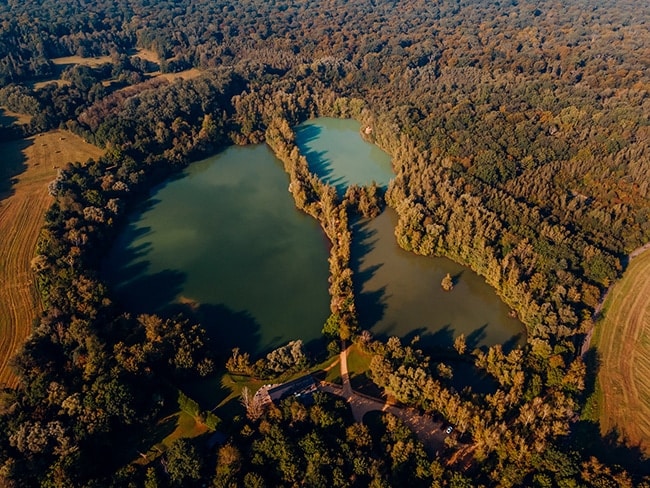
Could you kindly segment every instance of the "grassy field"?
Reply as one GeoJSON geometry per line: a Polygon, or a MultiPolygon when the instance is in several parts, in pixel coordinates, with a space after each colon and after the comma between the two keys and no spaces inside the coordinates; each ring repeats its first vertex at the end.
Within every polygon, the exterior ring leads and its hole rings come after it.
{"type": "Polygon", "coordinates": [[[182,79],[187,80],[195,78],[201,75],[202,72],[199,69],[194,68],[174,73],[169,73],[159,74],[155,75],[170,81],[170,82],[178,79],[182,79]]]}
{"type": "Polygon", "coordinates": [[[36,82],[32,85],[34,89],[39,89],[52,82],[56,83],[60,86],[71,84],[68,81],[62,80],[59,77],[62,71],[69,66],[76,65],[83,65],[91,67],[96,67],[102,65],[102,64],[111,62],[111,56],[105,56],[86,58],[79,56],[67,56],[69,57],[52,58],[51,61],[56,67],[57,74],[55,78],[48,80],[44,80],[36,82]]]}
{"type": "Polygon", "coordinates": [[[620,439],[628,445],[640,447],[646,454],[650,454],[650,250],[632,260],[621,281],[614,286],[605,304],[603,318],[597,327],[595,338],[595,344],[601,357],[601,362],[598,379],[600,395],[599,404],[601,430],[603,435],[616,430],[620,435],[620,439]]]}
{"type": "Polygon", "coordinates": [[[53,64],[58,65],[67,65],[80,64],[92,67],[100,66],[100,65],[111,62],[111,56],[90,57],[72,56],[67,57],[53,58],[51,60],[53,64]]]}
{"type": "Polygon", "coordinates": [[[16,380],[8,367],[8,361],[30,332],[33,320],[40,311],[40,304],[30,268],[39,231],[42,225],[45,211],[52,202],[46,185],[56,177],[57,168],[71,161],[83,161],[101,155],[101,150],[64,131],[50,131],[50,132],[23,140],[0,144],[0,154],[4,155],[0,163],[0,242],[0,384],[15,385],[16,380]]]}
{"type": "Polygon", "coordinates": [[[155,63],[159,63],[160,61],[157,54],[150,50],[141,48],[137,48],[131,57],[138,57],[145,60],[155,63]]]}
{"type": "MultiPolygon", "coordinates": [[[[111,62],[111,56],[104,56],[92,58],[85,58],[78,56],[70,56],[68,57],[54,58],[50,60],[58,67],[58,73],[57,77],[47,80],[35,82],[32,85],[34,89],[39,89],[51,83],[55,83],[61,86],[70,84],[70,82],[60,79],[58,76],[66,67],[74,65],[83,65],[91,67],[95,67],[105,63],[111,62]]],[[[148,73],[149,76],[156,77],[161,77],[171,82],[178,79],[182,79],[186,80],[196,78],[202,73],[199,69],[193,68],[175,73],[160,73],[159,71],[148,73]]],[[[156,54],[151,51],[142,49],[137,49],[133,55],[157,63],[159,62],[156,54]]],[[[104,83],[107,87],[110,83],[110,81],[104,83]]]]}
{"type": "Polygon", "coordinates": [[[16,113],[0,106],[0,124],[4,125],[19,124],[28,124],[33,117],[29,115],[16,113]]]}

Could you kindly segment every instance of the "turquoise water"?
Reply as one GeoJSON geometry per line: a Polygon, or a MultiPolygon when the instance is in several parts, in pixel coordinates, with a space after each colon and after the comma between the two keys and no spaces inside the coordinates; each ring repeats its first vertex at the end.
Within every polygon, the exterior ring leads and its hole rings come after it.
{"type": "Polygon", "coordinates": [[[232,147],[217,155],[193,164],[178,178],[155,189],[136,211],[119,237],[110,256],[106,271],[119,299],[135,312],[172,311],[178,308],[193,309],[221,348],[238,346],[253,353],[259,353],[297,338],[307,342],[320,337],[321,328],[329,313],[327,242],[315,220],[297,211],[287,187],[288,178],[267,145],[232,147]]]}
{"type": "Polygon", "coordinates": [[[312,172],[319,175],[325,182],[336,187],[338,192],[341,196],[350,184],[356,184],[361,186],[371,184],[374,180],[378,185],[386,187],[393,176],[390,156],[375,145],[363,140],[360,135],[360,123],[351,119],[320,118],[311,120],[300,125],[295,129],[297,146],[306,158],[312,172]]]}

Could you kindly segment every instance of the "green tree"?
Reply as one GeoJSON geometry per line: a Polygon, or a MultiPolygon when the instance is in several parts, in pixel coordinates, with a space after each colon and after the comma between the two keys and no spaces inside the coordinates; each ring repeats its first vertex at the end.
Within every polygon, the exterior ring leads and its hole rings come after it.
{"type": "Polygon", "coordinates": [[[166,468],[172,486],[177,486],[181,487],[198,485],[201,476],[202,460],[193,444],[188,439],[177,439],[169,448],[166,452],[166,468]]]}

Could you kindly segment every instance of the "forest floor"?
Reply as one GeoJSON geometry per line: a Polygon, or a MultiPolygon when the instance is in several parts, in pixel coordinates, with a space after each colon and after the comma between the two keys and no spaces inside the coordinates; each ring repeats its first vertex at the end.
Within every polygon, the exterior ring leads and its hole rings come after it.
{"type": "Polygon", "coordinates": [[[630,263],[621,280],[613,286],[605,302],[603,316],[596,329],[594,341],[600,356],[598,379],[601,394],[599,407],[601,431],[603,435],[615,431],[626,445],[641,448],[646,454],[650,454],[650,250],[636,255],[630,263]]]}
{"type": "Polygon", "coordinates": [[[3,156],[0,167],[0,385],[16,386],[16,379],[8,366],[9,360],[30,333],[33,321],[42,309],[30,266],[40,229],[44,222],[44,213],[53,201],[48,192],[48,183],[54,179],[58,168],[72,161],[83,161],[102,155],[102,150],[85,142],[80,138],[70,133],[57,130],[20,140],[0,144],[0,152],[3,156]]]}

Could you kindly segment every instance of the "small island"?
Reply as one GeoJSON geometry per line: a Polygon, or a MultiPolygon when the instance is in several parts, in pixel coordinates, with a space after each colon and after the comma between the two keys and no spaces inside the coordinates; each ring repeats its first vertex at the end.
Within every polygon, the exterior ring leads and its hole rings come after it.
{"type": "Polygon", "coordinates": [[[453,280],[450,274],[451,273],[447,273],[441,282],[441,286],[443,290],[448,292],[453,290],[454,285],[453,280]]]}

